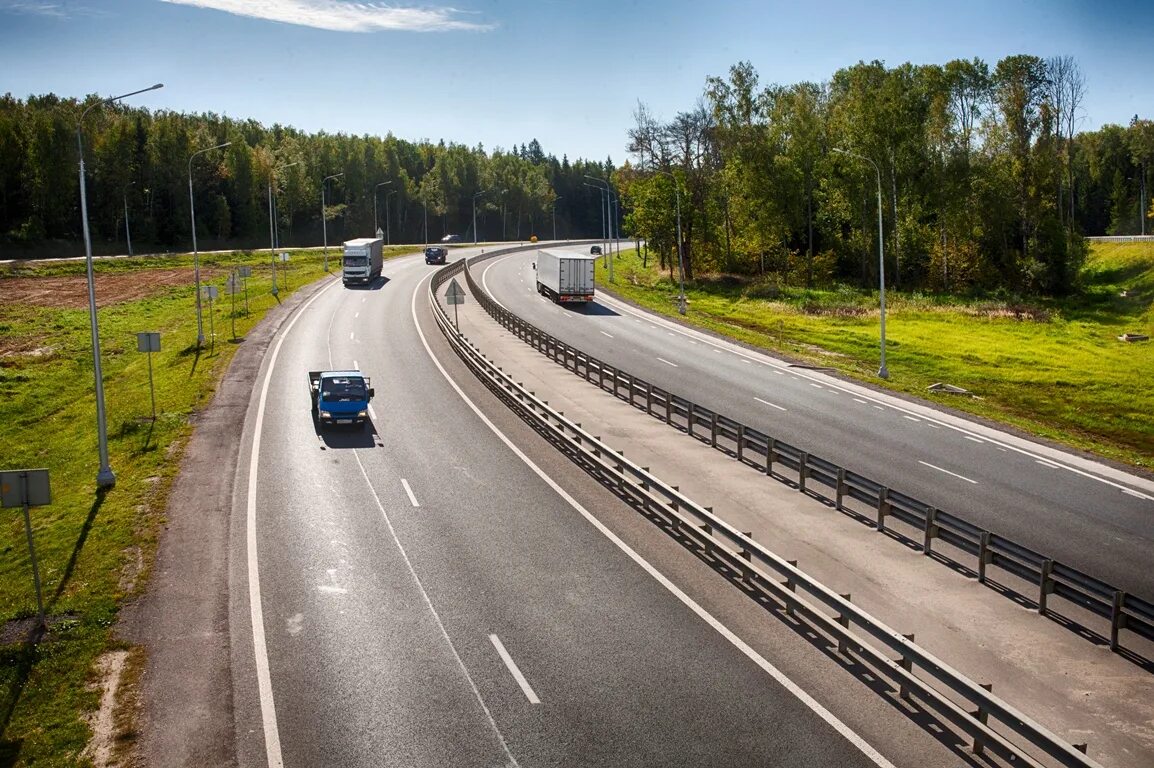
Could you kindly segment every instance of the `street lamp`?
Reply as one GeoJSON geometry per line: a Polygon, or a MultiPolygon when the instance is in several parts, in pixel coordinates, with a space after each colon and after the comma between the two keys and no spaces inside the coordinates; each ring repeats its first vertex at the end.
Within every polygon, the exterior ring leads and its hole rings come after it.
{"type": "Polygon", "coordinates": [[[377,192],[381,186],[392,184],[392,180],[388,180],[377,184],[374,189],[374,236],[379,230],[379,226],[377,216],[377,192]]]}
{"type": "Polygon", "coordinates": [[[100,354],[99,338],[94,287],[93,261],[87,211],[84,158],[83,153],[82,128],[83,120],[92,109],[141,93],[162,88],[163,84],[158,83],[153,86],[110,98],[91,105],[82,112],[77,124],[77,138],[79,153],[79,181],[81,201],[82,227],[85,245],[87,278],[90,318],[90,325],[93,353],[98,434],[99,466],[97,480],[97,488],[107,488],[115,485],[115,476],[109,464],[107,442],[107,434],[100,354]]]}
{"type": "Polygon", "coordinates": [[[472,195],[472,217],[473,221],[474,243],[475,247],[478,243],[478,236],[476,218],[476,201],[479,196],[486,194],[489,190],[483,190],[472,195]]]}
{"type": "Polygon", "coordinates": [[[198,349],[204,344],[205,338],[203,332],[201,294],[198,251],[196,237],[195,211],[191,168],[193,159],[199,155],[217,149],[229,146],[231,141],[196,151],[188,159],[188,173],[192,235],[194,258],[194,271],[196,287],[197,342],[198,349]]]}
{"type": "Polygon", "coordinates": [[[587,186],[596,186],[604,191],[606,195],[605,200],[605,207],[602,213],[602,234],[606,239],[605,245],[608,249],[608,227],[607,218],[609,206],[609,202],[608,198],[609,192],[609,186],[608,182],[602,179],[585,174],[583,177],[599,183],[597,185],[604,184],[604,187],[594,185],[584,184],[587,186]]]}
{"type": "Polygon", "coordinates": [[[386,196],[386,245],[391,245],[390,223],[389,206],[389,197],[397,193],[397,190],[390,190],[386,196]]]}
{"type": "Polygon", "coordinates": [[[128,256],[133,256],[130,231],[129,218],[129,211],[127,199],[127,194],[128,188],[135,184],[135,181],[130,181],[125,187],[123,193],[124,212],[126,237],[128,256]]]}
{"type": "Polygon", "coordinates": [[[883,232],[881,178],[879,166],[868,157],[836,147],[832,151],[866,161],[874,167],[877,178],[878,236],[879,244],[879,283],[880,305],[880,366],[878,374],[881,379],[888,379],[888,372],[886,361],[885,310],[884,242],[883,232]]]}
{"type": "Polygon", "coordinates": [[[276,241],[274,229],[273,186],[273,182],[277,171],[299,165],[301,161],[297,161],[288,164],[272,168],[270,171],[268,191],[269,224],[270,230],[270,252],[272,271],[272,293],[274,297],[278,295],[276,257],[276,241]]]}
{"type": "Polygon", "coordinates": [[[325,214],[325,191],[327,184],[327,180],[334,179],[344,176],[344,172],[325,177],[322,181],[322,226],[324,242],[324,263],[323,265],[324,271],[328,272],[327,239],[327,218],[325,214]]]}
{"type": "Polygon", "coordinates": [[[553,240],[556,241],[557,239],[556,222],[556,213],[555,208],[557,200],[563,199],[563,196],[558,196],[553,199],[552,204],[553,233],[553,240]]]}
{"type": "Polygon", "coordinates": [[[679,261],[680,293],[678,299],[678,310],[680,314],[686,315],[686,298],[684,284],[684,277],[685,267],[684,263],[681,224],[679,181],[675,175],[668,171],[656,170],[657,173],[669,176],[673,181],[674,185],[676,202],[677,242],[679,261]]]}

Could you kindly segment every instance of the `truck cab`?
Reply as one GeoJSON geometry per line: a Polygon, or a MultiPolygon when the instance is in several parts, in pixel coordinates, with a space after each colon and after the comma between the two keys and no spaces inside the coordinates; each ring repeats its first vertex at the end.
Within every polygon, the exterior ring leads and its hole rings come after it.
{"type": "Polygon", "coordinates": [[[313,415],[320,425],[363,425],[368,418],[368,406],[374,394],[370,379],[357,370],[346,370],[342,371],[308,371],[308,379],[313,415]]]}

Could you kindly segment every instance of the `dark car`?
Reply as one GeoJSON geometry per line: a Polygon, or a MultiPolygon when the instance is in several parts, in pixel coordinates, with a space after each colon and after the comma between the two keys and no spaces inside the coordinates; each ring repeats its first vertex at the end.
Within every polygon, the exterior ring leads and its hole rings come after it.
{"type": "Polygon", "coordinates": [[[462,241],[462,236],[458,234],[446,234],[441,240],[442,243],[458,243],[462,241]]]}
{"type": "Polygon", "coordinates": [[[602,251],[601,247],[597,245],[593,245],[590,249],[590,255],[602,255],[602,251]]]}
{"type": "Polygon", "coordinates": [[[425,249],[425,258],[426,264],[446,264],[447,249],[437,246],[430,246],[425,249]]]}

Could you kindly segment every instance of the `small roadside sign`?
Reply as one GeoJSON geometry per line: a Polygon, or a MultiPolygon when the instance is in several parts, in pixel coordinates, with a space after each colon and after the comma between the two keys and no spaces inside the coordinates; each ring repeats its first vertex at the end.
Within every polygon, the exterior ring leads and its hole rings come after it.
{"type": "Polygon", "coordinates": [[[0,506],[6,507],[43,506],[51,504],[51,498],[48,469],[29,469],[26,470],[0,471],[0,506]]]}
{"type": "Polygon", "coordinates": [[[455,278],[451,280],[450,285],[446,293],[447,303],[452,305],[465,303],[465,293],[461,288],[455,278]]]}
{"type": "Polygon", "coordinates": [[[251,266],[245,265],[237,267],[237,274],[242,278],[247,278],[251,277],[252,271],[251,266]]]}
{"type": "Polygon", "coordinates": [[[235,294],[241,292],[243,289],[242,283],[239,277],[235,273],[230,275],[226,282],[225,291],[229,294],[235,294]]]}
{"type": "Polygon", "coordinates": [[[376,238],[381,239],[385,236],[383,230],[378,227],[375,232],[376,238]]]}
{"type": "Polygon", "coordinates": [[[208,286],[202,286],[202,295],[206,298],[211,301],[215,300],[219,294],[219,289],[213,285],[208,286]]]}
{"type": "Polygon", "coordinates": [[[161,351],[160,340],[160,334],[157,332],[137,332],[138,348],[138,352],[157,352],[161,351]]]}
{"type": "Polygon", "coordinates": [[[290,260],[290,254],[287,252],[280,252],[279,257],[281,262],[286,262],[290,260]]]}

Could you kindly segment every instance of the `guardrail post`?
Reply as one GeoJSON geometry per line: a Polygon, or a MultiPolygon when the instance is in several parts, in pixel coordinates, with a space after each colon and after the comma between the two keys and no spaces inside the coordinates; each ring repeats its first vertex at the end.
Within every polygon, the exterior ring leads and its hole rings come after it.
{"type": "MultiPolygon", "coordinates": [[[[786,580],[783,584],[788,591],[792,592],[796,592],[796,584],[792,577],[788,575],[786,580]]],[[[795,616],[795,612],[791,604],[787,602],[785,606],[787,615],[792,617],[795,616]]],[[[786,561],[789,565],[796,568],[798,563],[796,559],[786,561]]]]}
{"type": "Polygon", "coordinates": [[[799,478],[798,482],[799,486],[799,491],[805,492],[806,488],[806,482],[809,472],[807,465],[808,459],[808,452],[802,451],[799,457],[799,478]]]}
{"type": "Polygon", "coordinates": [[[696,404],[692,402],[687,402],[687,412],[688,422],[687,427],[689,436],[694,437],[694,429],[696,417],[696,404]]]}
{"type": "Polygon", "coordinates": [[[986,566],[991,562],[993,553],[990,549],[990,543],[992,535],[989,531],[982,531],[980,537],[979,543],[978,576],[979,583],[986,584],[986,566]]]}
{"type": "Polygon", "coordinates": [[[599,376],[598,385],[599,389],[604,390],[604,363],[598,360],[598,368],[599,376]]]}
{"type": "Polygon", "coordinates": [[[1054,590],[1054,585],[1051,577],[1054,561],[1051,559],[1047,559],[1042,562],[1041,567],[1039,590],[1039,605],[1038,612],[1045,616],[1047,609],[1047,601],[1048,595],[1054,590]]]}
{"type": "Polygon", "coordinates": [[[845,482],[846,472],[845,468],[839,468],[837,473],[836,496],[836,503],[835,508],[839,511],[843,511],[843,498],[846,486],[845,482]]]}
{"type": "Polygon", "coordinates": [[[743,424],[738,424],[737,431],[737,459],[739,463],[743,462],[744,437],[745,427],[743,424]]]}
{"type": "MultiPolygon", "coordinates": [[[[837,614],[836,619],[837,623],[847,630],[849,627],[849,617],[843,614],[837,614]]],[[[843,635],[838,637],[838,653],[845,655],[847,650],[846,640],[843,635]]],[[[839,596],[847,602],[851,602],[851,593],[846,593],[839,596]]]]}
{"type": "Polygon", "coordinates": [[[646,412],[648,415],[652,415],[652,385],[646,382],[645,392],[646,398],[646,412]]]}
{"type": "Polygon", "coordinates": [[[883,486],[879,488],[878,495],[877,518],[876,528],[878,532],[885,532],[886,528],[885,518],[889,515],[891,505],[889,501],[889,491],[888,487],[883,486]]]}
{"type": "MultiPolygon", "coordinates": [[[[986,741],[984,736],[979,732],[974,734],[974,740],[972,752],[977,755],[983,755],[986,741]]],[[[978,708],[975,712],[969,713],[983,726],[988,726],[988,713],[980,704],[978,708]]],[[[992,684],[988,683],[980,683],[979,686],[989,692],[992,692],[992,684]]]]}
{"type": "Polygon", "coordinates": [[[927,556],[932,555],[932,540],[938,536],[939,531],[939,527],[936,523],[936,519],[938,510],[933,507],[929,507],[926,511],[923,546],[923,554],[927,556]]]}
{"type": "Polygon", "coordinates": [[[766,461],[766,476],[772,476],[772,466],[776,451],[776,441],[773,437],[767,438],[766,461]]]}
{"type": "Polygon", "coordinates": [[[717,413],[713,412],[711,416],[711,447],[716,449],[717,445],[717,432],[718,420],[717,413]]]}
{"type": "Polygon", "coordinates": [[[1119,634],[1121,629],[1125,628],[1126,624],[1126,616],[1123,612],[1123,608],[1125,597],[1125,593],[1120,590],[1116,590],[1113,595],[1111,611],[1111,624],[1110,647],[1111,651],[1117,651],[1119,647],[1119,634]]]}
{"type": "Polygon", "coordinates": [[[672,411],[672,396],[667,392],[663,391],[665,399],[666,411],[666,416],[665,420],[667,425],[671,425],[672,411]]]}
{"type": "MultiPolygon", "coordinates": [[[[901,658],[897,662],[902,669],[909,673],[912,673],[912,659],[904,653],[901,658]]],[[[899,698],[903,700],[908,700],[910,696],[910,689],[905,685],[904,680],[899,682],[899,698]]],[[[915,633],[903,634],[904,638],[912,643],[915,641],[915,633]]]]}

